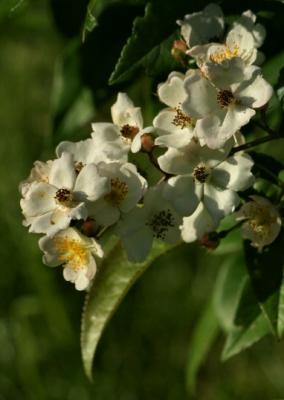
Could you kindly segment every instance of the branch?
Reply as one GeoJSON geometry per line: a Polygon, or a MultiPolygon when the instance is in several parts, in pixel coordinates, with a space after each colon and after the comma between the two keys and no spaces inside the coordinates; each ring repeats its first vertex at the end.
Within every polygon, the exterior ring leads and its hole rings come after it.
{"type": "Polygon", "coordinates": [[[232,155],[240,151],[248,150],[258,145],[263,144],[270,141],[278,139],[283,139],[283,137],[278,135],[274,133],[274,135],[268,135],[264,137],[251,141],[236,147],[231,150],[230,155],[232,155]]]}

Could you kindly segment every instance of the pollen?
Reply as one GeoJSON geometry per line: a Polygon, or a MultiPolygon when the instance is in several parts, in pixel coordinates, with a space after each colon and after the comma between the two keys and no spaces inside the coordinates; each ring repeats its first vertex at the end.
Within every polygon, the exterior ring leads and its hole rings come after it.
{"type": "Polygon", "coordinates": [[[122,127],[120,131],[123,137],[124,138],[129,141],[131,142],[137,134],[139,132],[139,128],[136,126],[134,126],[127,124],[123,126],[122,127]]]}
{"type": "Polygon", "coordinates": [[[239,56],[239,46],[235,45],[233,49],[231,49],[227,47],[222,51],[217,52],[210,54],[209,58],[210,60],[211,61],[218,64],[222,63],[225,60],[229,60],[235,57],[239,56]]]}
{"type": "Polygon", "coordinates": [[[61,204],[66,205],[70,204],[72,201],[72,195],[71,191],[65,188],[60,188],[62,189],[58,189],[55,195],[55,198],[57,202],[61,204]]]}
{"type": "Polygon", "coordinates": [[[227,107],[234,102],[234,97],[231,91],[229,90],[220,90],[217,95],[217,100],[222,109],[227,107]]]}
{"type": "Polygon", "coordinates": [[[128,185],[124,182],[122,181],[118,178],[115,178],[111,179],[111,191],[105,196],[105,200],[109,202],[112,205],[118,207],[126,197],[128,193],[128,185]]]}
{"type": "Polygon", "coordinates": [[[62,264],[68,264],[69,267],[76,271],[80,269],[85,267],[88,263],[89,253],[84,245],[79,240],[71,239],[65,236],[66,237],[58,237],[54,238],[54,243],[55,247],[59,254],[59,259],[62,264]]]}
{"type": "Polygon", "coordinates": [[[174,217],[169,209],[165,210],[163,210],[154,215],[146,224],[146,225],[150,227],[153,232],[155,238],[164,240],[169,229],[170,228],[174,227],[175,223],[174,217]]]}
{"type": "Polygon", "coordinates": [[[277,217],[270,212],[270,208],[269,207],[261,206],[257,204],[252,203],[252,204],[249,211],[251,211],[246,215],[249,221],[247,221],[252,230],[257,234],[263,237],[269,235],[271,225],[275,223],[277,219],[277,217]]]}
{"type": "Polygon", "coordinates": [[[199,182],[204,184],[210,175],[210,170],[206,165],[202,164],[201,164],[194,168],[193,174],[193,178],[199,182]]]}
{"type": "Polygon", "coordinates": [[[175,108],[176,113],[172,122],[172,124],[182,129],[193,126],[193,119],[183,112],[180,106],[179,106],[175,108]]]}

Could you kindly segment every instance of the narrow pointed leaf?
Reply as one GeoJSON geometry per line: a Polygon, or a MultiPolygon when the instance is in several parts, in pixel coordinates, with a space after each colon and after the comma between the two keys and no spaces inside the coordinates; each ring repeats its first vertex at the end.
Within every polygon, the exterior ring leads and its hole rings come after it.
{"type": "Polygon", "coordinates": [[[83,362],[87,376],[92,379],[92,367],[94,356],[99,340],[106,325],[128,291],[145,270],[160,256],[169,250],[174,247],[157,241],[155,242],[151,253],[144,263],[132,263],[128,261],[125,253],[119,244],[114,247],[102,264],[91,289],[87,296],[82,319],[81,345],[83,362]]]}
{"type": "Polygon", "coordinates": [[[284,255],[283,249],[284,239],[284,232],[282,231],[276,240],[272,244],[268,246],[261,252],[259,252],[251,246],[249,242],[245,242],[245,249],[247,266],[251,279],[251,283],[257,300],[264,315],[267,319],[270,325],[272,331],[275,336],[282,336],[283,332],[283,277],[284,255]]]}
{"type": "Polygon", "coordinates": [[[82,38],[84,42],[86,35],[92,31],[97,25],[99,16],[108,8],[112,6],[121,4],[126,5],[138,5],[146,3],[144,0],[90,0],[87,8],[86,15],[83,27],[82,38]]]}
{"type": "Polygon", "coordinates": [[[236,253],[233,257],[231,253],[220,267],[220,272],[217,278],[214,291],[214,306],[219,322],[224,330],[228,332],[233,328],[235,315],[240,301],[243,289],[248,279],[248,274],[245,267],[245,261],[241,253],[236,253]]]}
{"type": "Polygon", "coordinates": [[[251,346],[265,336],[271,332],[271,329],[268,321],[262,313],[256,298],[249,279],[248,278],[243,288],[238,307],[235,314],[234,323],[228,334],[222,354],[222,360],[224,361],[244,350],[251,346]]]}
{"type": "Polygon", "coordinates": [[[190,394],[194,394],[196,389],[196,385],[197,377],[199,370],[201,366],[209,352],[213,343],[217,336],[220,330],[220,326],[211,299],[204,309],[198,321],[194,331],[192,339],[190,342],[187,365],[186,374],[187,388],[190,394]]]}
{"type": "Polygon", "coordinates": [[[132,34],[125,45],[115,68],[109,80],[110,84],[116,84],[130,79],[137,70],[142,67],[146,70],[146,73],[152,76],[156,76],[167,73],[174,69],[180,68],[171,55],[171,47],[176,35],[176,19],[182,16],[182,11],[184,6],[183,2],[174,7],[169,3],[157,0],[152,3],[147,4],[145,10],[145,15],[142,17],[137,17],[134,22],[132,34]]]}

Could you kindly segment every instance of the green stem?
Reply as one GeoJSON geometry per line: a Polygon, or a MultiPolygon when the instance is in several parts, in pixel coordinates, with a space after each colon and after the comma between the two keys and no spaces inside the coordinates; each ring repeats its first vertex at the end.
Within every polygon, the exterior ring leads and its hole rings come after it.
{"type": "Polygon", "coordinates": [[[279,139],[283,139],[284,138],[280,136],[277,134],[272,135],[268,135],[246,143],[236,147],[232,149],[230,154],[232,155],[240,151],[248,150],[258,145],[263,144],[269,142],[273,140],[279,139]]]}

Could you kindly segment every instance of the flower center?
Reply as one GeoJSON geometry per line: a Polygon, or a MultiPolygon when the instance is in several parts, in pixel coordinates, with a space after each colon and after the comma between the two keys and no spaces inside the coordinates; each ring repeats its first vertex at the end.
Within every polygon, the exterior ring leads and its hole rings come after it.
{"type": "Polygon", "coordinates": [[[265,235],[269,233],[270,227],[271,224],[275,223],[277,218],[271,214],[269,208],[267,207],[260,206],[256,204],[254,204],[250,211],[251,211],[251,213],[248,217],[248,223],[253,231],[258,234],[263,235],[265,235]]]}
{"type": "Polygon", "coordinates": [[[131,141],[132,141],[139,131],[139,128],[136,126],[132,126],[128,124],[127,124],[123,126],[122,127],[120,131],[123,137],[128,140],[131,141]]]}
{"type": "Polygon", "coordinates": [[[78,175],[83,168],[84,166],[85,165],[81,162],[75,162],[75,165],[74,166],[76,174],[78,175]]]}
{"type": "Polygon", "coordinates": [[[227,107],[234,102],[234,97],[231,91],[229,90],[220,90],[217,94],[217,100],[222,109],[223,108],[227,107]]]}
{"type": "Polygon", "coordinates": [[[180,106],[179,106],[175,108],[176,113],[172,122],[172,124],[182,129],[193,126],[193,122],[192,118],[185,114],[182,110],[180,106]]]}
{"type": "Polygon", "coordinates": [[[70,205],[71,201],[72,203],[73,197],[71,191],[65,188],[60,188],[62,189],[58,189],[55,195],[55,198],[58,203],[65,205],[70,205]]]}
{"type": "Polygon", "coordinates": [[[169,228],[174,227],[175,223],[174,217],[169,209],[165,210],[163,210],[152,216],[152,218],[145,224],[148,226],[152,229],[155,238],[161,239],[164,240],[169,229],[169,228]]]}
{"type": "Polygon", "coordinates": [[[199,182],[204,184],[210,175],[210,168],[203,164],[201,164],[194,168],[193,174],[193,178],[199,182]]]}
{"type": "Polygon", "coordinates": [[[128,185],[124,182],[122,181],[118,178],[115,178],[111,179],[111,192],[109,193],[105,196],[105,200],[112,204],[114,206],[119,207],[123,200],[124,200],[128,193],[128,185]]]}
{"type": "Polygon", "coordinates": [[[79,240],[71,239],[67,237],[54,237],[54,243],[55,247],[59,254],[58,258],[62,264],[68,264],[69,267],[76,271],[86,266],[89,258],[89,254],[86,248],[79,240]]]}
{"type": "Polygon", "coordinates": [[[231,49],[227,47],[222,51],[217,52],[210,54],[209,58],[212,62],[220,64],[221,63],[225,60],[228,60],[238,56],[239,54],[239,46],[235,45],[233,49],[231,49]]]}

